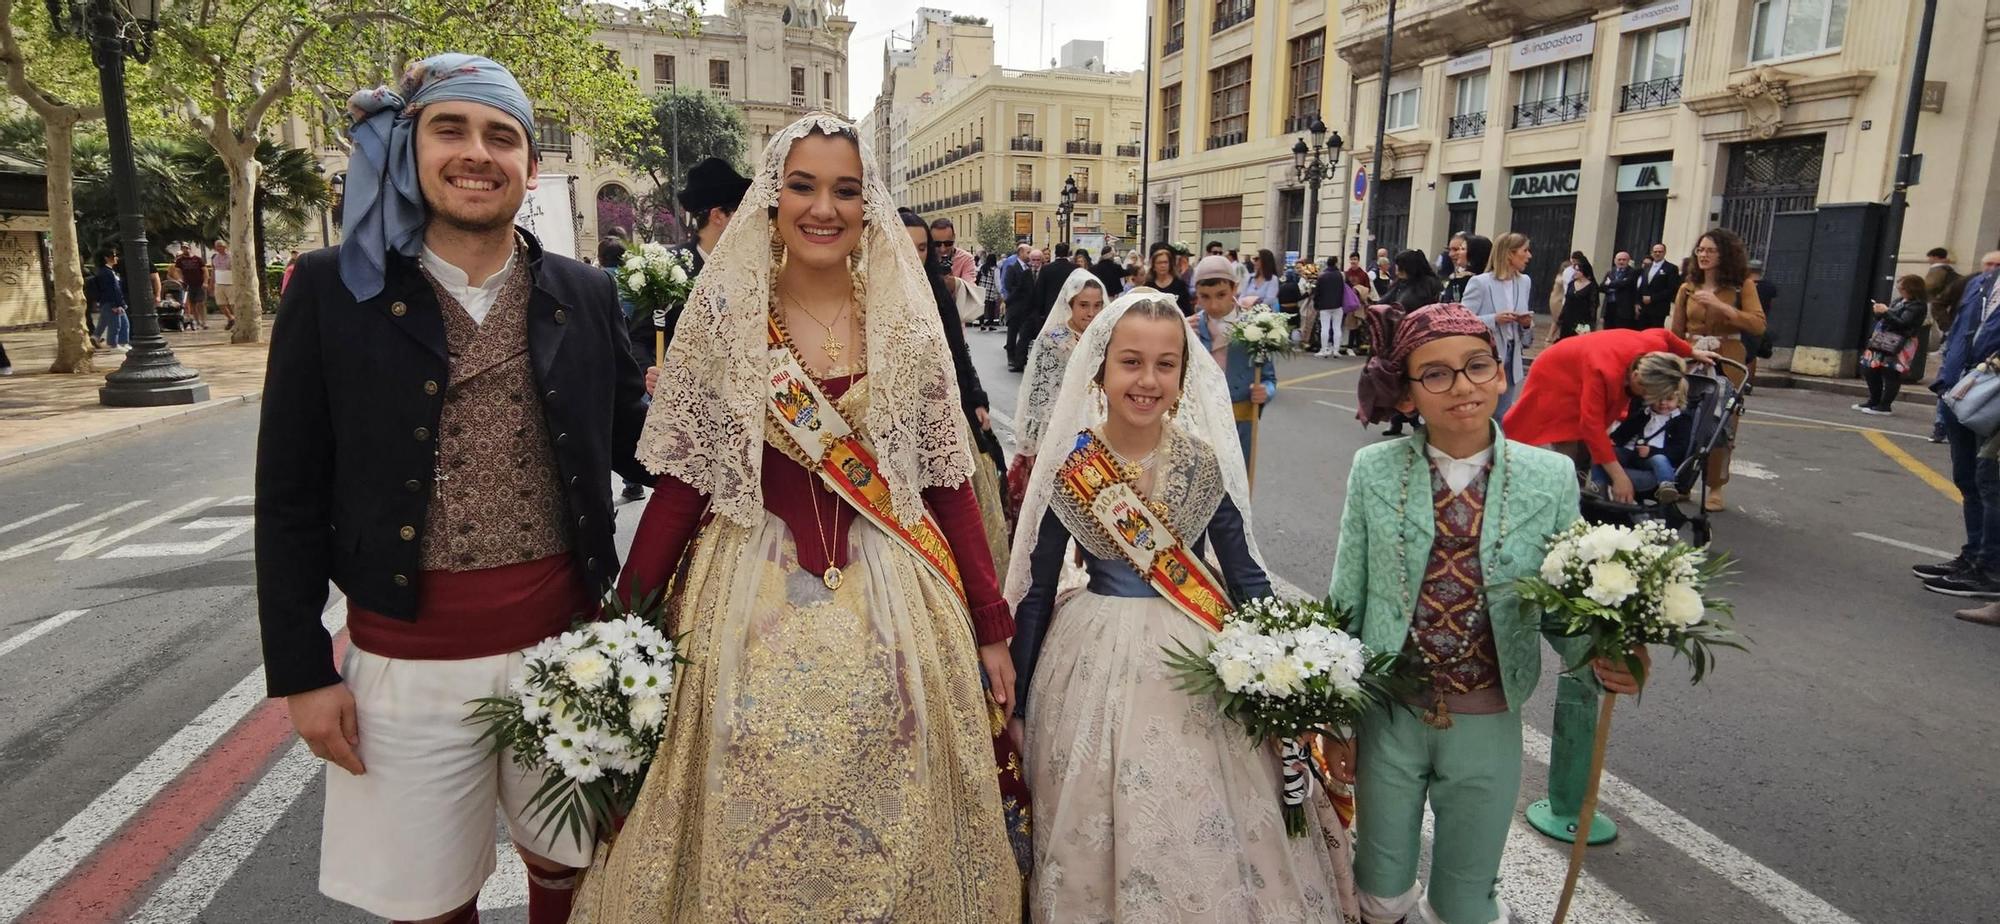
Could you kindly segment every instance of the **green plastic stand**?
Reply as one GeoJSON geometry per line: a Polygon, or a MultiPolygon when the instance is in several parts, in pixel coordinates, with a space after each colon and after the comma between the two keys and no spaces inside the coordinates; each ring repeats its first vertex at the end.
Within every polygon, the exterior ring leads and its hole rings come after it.
{"type": "MultiPolygon", "coordinates": [[[[1579,812],[1588,783],[1599,693],[1583,680],[1565,674],[1558,677],[1553,740],[1548,778],[1548,798],[1531,803],[1525,814],[1526,819],[1535,829],[1552,838],[1567,843],[1573,843],[1579,828],[1579,812]]],[[[1618,833],[1616,823],[1601,812],[1596,812],[1590,824],[1588,845],[1600,845],[1614,840],[1618,833]]]]}

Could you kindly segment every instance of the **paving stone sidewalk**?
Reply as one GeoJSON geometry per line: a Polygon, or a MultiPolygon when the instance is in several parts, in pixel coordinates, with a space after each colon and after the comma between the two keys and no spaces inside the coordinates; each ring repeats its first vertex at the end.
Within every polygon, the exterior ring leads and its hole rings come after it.
{"type": "Polygon", "coordinates": [[[100,405],[98,395],[105,374],[119,367],[125,355],[103,350],[96,355],[97,372],[86,374],[54,374],[47,372],[55,354],[55,332],[48,329],[0,333],[15,373],[0,379],[0,466],[172,420],[192,414],[202,414],[256,400],[262,393],[268,343],[230,344],[230,334],[218,329],[190,332],[168,332],[165,336],[181,363],[197,370],[210,387],[210,400],[201,404],[151,408],[113,408],[100,405]]]}

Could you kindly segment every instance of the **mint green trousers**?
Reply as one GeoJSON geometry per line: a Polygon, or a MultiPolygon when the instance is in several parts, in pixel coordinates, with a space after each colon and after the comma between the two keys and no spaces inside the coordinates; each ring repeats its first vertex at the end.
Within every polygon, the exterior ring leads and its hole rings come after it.
{"type": "Polygon", "coordinates": [[[1521,783],[1522,721],[1518,714],[1452,715],[1453,727],[1440,730],[1425,724],[1414,709],[1398,707],[1372,714],[1360,729],[1357,754],[1356,883],[1365,904],[1393,905],[1414,891],[1419,866],[1423,812],[1427,800],[1436,818],[1428,894],[1429,905],[1444,924],[1489,924],[1499,919],[1498,874],[1521,783]]]}

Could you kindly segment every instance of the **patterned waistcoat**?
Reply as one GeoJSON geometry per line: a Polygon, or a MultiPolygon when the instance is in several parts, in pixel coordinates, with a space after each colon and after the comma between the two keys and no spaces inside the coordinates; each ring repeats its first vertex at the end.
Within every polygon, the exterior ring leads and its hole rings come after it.
{"type": "Polygon", "coordinates": [[[1422,658],[1436,695],[1450,696],[1497,688],[1500,682],[1496,644],[1483,597],[1484,579],[1479,550],[1489,466],[1462,491],[1453,492],[1433,465],[1432,472],[1435,519],[1435,536],[1412,624],[1411,643],[1422,658]]]}
{"type": "Polygon", "coordinates": [[[450,375],[437,442],[437,477],[422,539],[421,564],[425,570],[470,571],[529,561],[569,551],[571,543],[561,525],[565,511],[552,449],[530,363],[527,339],[527,305],[532,290],[527,270],[519,257],[484,323],[475,323],[460,303],[432,278],[446,328],[450,375]]]}

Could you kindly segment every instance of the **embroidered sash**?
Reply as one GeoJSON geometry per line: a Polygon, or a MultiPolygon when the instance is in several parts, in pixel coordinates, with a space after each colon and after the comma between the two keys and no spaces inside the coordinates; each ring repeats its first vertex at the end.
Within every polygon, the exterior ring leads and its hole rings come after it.
{"type": "Polygon", "coordinates": [[[1232,608],[1225,590],[1157,512],[1149,507],[1111,456],[1109,448],[1094,434],[1084,433],[1057,473],[1061,486],[1127,560],[1168,600],[1189,617],[1211,631],[1220,631],[1224,617],[1232,608]]]}
{"type": "Polygon", "coordinates": [[[766,409],[834,493],[893,538],[903,543],[935,574],[951,588],[961,605],[965,604],[965,590],[954,559],[939,527],[927,512],[914,527],[905,527],[892,513],[890,489],[871,450],[804,369],[783,340],[775,322],[767,322],[769,369],[766,409]]]}

